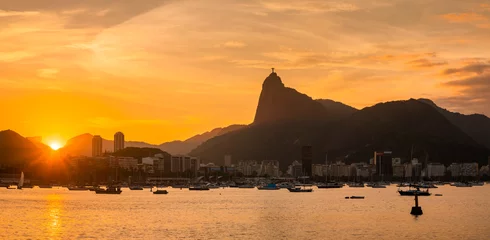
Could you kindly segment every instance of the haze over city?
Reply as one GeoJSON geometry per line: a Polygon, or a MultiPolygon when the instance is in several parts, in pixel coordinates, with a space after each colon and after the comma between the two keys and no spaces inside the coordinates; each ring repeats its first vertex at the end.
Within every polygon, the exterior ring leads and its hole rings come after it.
{"type": "Polygon", "coordinates": [[[157,144],[168,141],[188,138],[196,134],[233,124],[250,124],[253,119],[263,79],[274,66],[288,85],[314,98],[329,98],[360,109],[381,102],[414,98],[429,98],[442,107],[456,112],[490,114],[489,76],[490,62],[490,5],[482,1],[437,0],[433,1],[293,1],[286,4],[281,1],[241,1],[233,0],[201,1],[94,1],[23,0],[0,2],[0,90],[0,106],[5,114],[0,120],[1,129],[12,129],[24,136],[42,136],[45,143],[62,145],[72,137],[86,132],[101,135],[109,140],[116,131],[123,130],[129,140],[137,140],[157,144]]]}

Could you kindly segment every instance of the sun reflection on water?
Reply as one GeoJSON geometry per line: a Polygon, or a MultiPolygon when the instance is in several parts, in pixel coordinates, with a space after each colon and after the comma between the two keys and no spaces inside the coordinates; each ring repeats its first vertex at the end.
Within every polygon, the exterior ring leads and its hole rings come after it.
{"type": "Polygon", "coordinates": [[[46,199],[47,203],[47,210],[45,216],[46,221],[45,226],[47,227],[47,231],[51,237],[56,237],[60,233],[62,225],[61,218],[62,211],[63,205],[63,199],[60,195],[56,194],[49,194],[51,195],[47,195],[46,199]]]}

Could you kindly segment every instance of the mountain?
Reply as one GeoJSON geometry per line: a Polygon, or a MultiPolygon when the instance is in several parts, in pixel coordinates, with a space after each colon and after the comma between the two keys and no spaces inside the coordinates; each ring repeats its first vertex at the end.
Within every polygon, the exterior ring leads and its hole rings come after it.
{"type": "MultiPolygon", "coordinates": [[[[80,156],[92,156],[92,141],[93,135],[86,133],[77,136],[68,140],[64,147],[59,150],[63,155],[80,156]]],[[[114,150],[114,146],[113,141],[103,139],[102,146],[102,152],[111,152],[114,150]]]]}
{"type": "Polygon", "coordinates": [[[40,159],[44,154],[43,150],[39,148],[32,142],[26,138],[11,130],[6,130],[4,131],[0,131],[0,165],[7,165],[19,167],[24,167],[28,165],[32,161],[40,159]]]}
{"type": "Polygon", "coordinates": [[[317,99],[316,101],[322,104],[323,107],[327,110],[329,117],[329,118],[338,119],[350,116],[351,115],[358,111],[358,109],[352,107],[339,102],[328,99],[317,99]]]}
{"type": "Polygon", "coordinates": [[[474,140],[490,149],[490,118],[484,115],[480,114],[475,114],[467,115],[449,111],[438,106],[432,101],[428,99],[417,99],[433,107],[443,115],[453,124],[458,127],[468,135],[472,137],[474,140]]]}
{"type": "MultiPolygon", "coordinates": [[[[244,125],[233,125],[223,128],[217,128],[210,131],[192,137],[184,141],[175,141],[163,143],[159,145],[155,145],[138,141],[125,141],[125,147],[144,148],[157,148],[162,150],[171,154],[186,154],[204,142],[212,138],[244,127],[244,125]]],[[[92,141],[93,135],[91,134],[85,133],[68,140],[64,147],[59,151],[66,155],[79,156],[92,156],[92,141]]],[[[113,152],[114,148],[114,142],[111,140],[103,139],[103,152],[113,152]]]]}
{"type": "Polygon", "coordinates": [[[159,145],[158,147],[163,150],[172,154],[187,154],[194,149],[204,142],[212,138],[243,128],[246,125],[233,125],[223,128],[216,128],[208,132],[203,133],[192,137],[184,141],[177,141],[167,142],[159,145]]]}
{"type": "Polygon", "coordinates": [[[300,159],[301,146],[310,144],[313,148],[314,163],[324,163],[327,152],[329,160],[336,159],[351,162],[367,162],[375,150],[391,150],[395,156],[408,159],[413,145],[414,157],[423,158],[428,157],[430,162],[441,162],[446,164],[462,161],[477,161],[486,165],[488,150],[477,143],[433,108],[417,100],[399,101],[383,103],[356,111],[347,107],[327,101],[315,101],[305,95],[284,86],[280,78],[273,72],[264,82],[254,123],[241,129],[208,140],[192,151],[191,155],[201,157],[202,162],[214,162],[222,165],[224,155],[231,154],[235,163],[241,160],[278,160],[283,170],[293,161],[300,159]],[[344,116],[340,120],[337,116],[344,116]]]}
{"type": "Polygon", "coordinates": [[[265,80],[262,86],[262,91],[260,95],[255,117],[254,124],[273,123],[279,121],[295,121],[307,119],[316,120],[326,119],[328,116],[327,111],[320,102],[315,101],[310,97],[295,90],[284,86],[280,77],[273,71],[265,80]]]}

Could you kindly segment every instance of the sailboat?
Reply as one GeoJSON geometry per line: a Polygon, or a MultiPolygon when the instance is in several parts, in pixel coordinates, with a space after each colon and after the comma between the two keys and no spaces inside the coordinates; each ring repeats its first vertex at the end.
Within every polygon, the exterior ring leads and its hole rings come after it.
{"type": "Polygon", "coordinates": [[[17,186],[13,185],[8,186],[7,189],[17,189],[21,190],[23,186],[24,182],[24,174],[25,173],[21,172],[21,175],[18,183],[17,186]]]}
{"type": "Polygon", "coordinates": [[[21,176],[18,184],[17,189],[20,189],[18,190],[22,189],[22,188],[24,184],[24,174],[25,173],[21,172],[21,176]]]}
{"type": "Polygon", "coordinates": [[[129,189],[132,190],[143,190],[143,187],[135,185],[132,185],[132,178],[130,175],[128,180],[129,184],[129,189]]]}

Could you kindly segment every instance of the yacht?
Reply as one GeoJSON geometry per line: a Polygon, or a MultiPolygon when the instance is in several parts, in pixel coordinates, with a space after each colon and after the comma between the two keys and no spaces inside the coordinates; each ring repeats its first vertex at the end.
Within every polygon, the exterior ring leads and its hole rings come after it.
{"type": "Polygon", "coordinates": [[[362,188],[366,187],[364,185],[364,183],[360,183],[354,182],[352,183],[348,183],[347,185],[351,188],[362,188]]]}
{"type": "Polygon", "coordinates": [[[300,187],[295,187],[293,188],[288,188],[289,192],[313,192],[313,189],[312,188],[300,187]]]}
{"type": "Polygon", "coordinates": [[[73,191],[87,191],[90,189],[84,186],[70,186],[69,185],[68,190],[73,191]]]}
{"type": "Polygon", "coordinates": [[[344,185],[340,183],[336,182],[329,182],[325,184],[318,184],[317,186],[319,189],[324,188],[342,188],[344,185]]]}
{"type": "Polygon", "coordinates": [[[266,184],[268,185],[260,186],[259,185],[258,190],[278,190],[281,188],[279,187],[275,184],[266,184]]]}
{"type": "Polygon", "coordinates": [[[456,182],[452,184],[451,185],[451,186],[460,187],[470,187],[474,186],[470,183],[466,182],[456,182]]]}
{"type": "Polygon", "coordinates": [[[98,194],[121,194],[122,191],[120,187],[115,187],[111,186],[104,189],[100,188],[95,190],[95,193],[98,194]]]}
{"type": "Polygon", "coordinates": [[[484,186],[484,182],[471,182],[470,184],[473,186],[484,186]]]}
{"type": "Polygon", "coordinates": [[[210,188],[206,186],[193,186],[189,187],[189,190],[192,191],[205,191],[210,190],[210,188]]]}
{"type": "Polygon", "coordinates": [[[411,189],[411,185],[410,188],[407,190],[403,190],[399,189],[398,191],[401,196],[416,196],[414,195],[423,196],[430,196],[431,194],[427,188],[425,191],[419,189],[421,188],[417,187],[415,189],[411,189]]]}
{"type": "Polygon", "coordinates": [[[132,190],[144,190],[144,188],[140,186],[129,186],[129,189],[132,190]]]}

